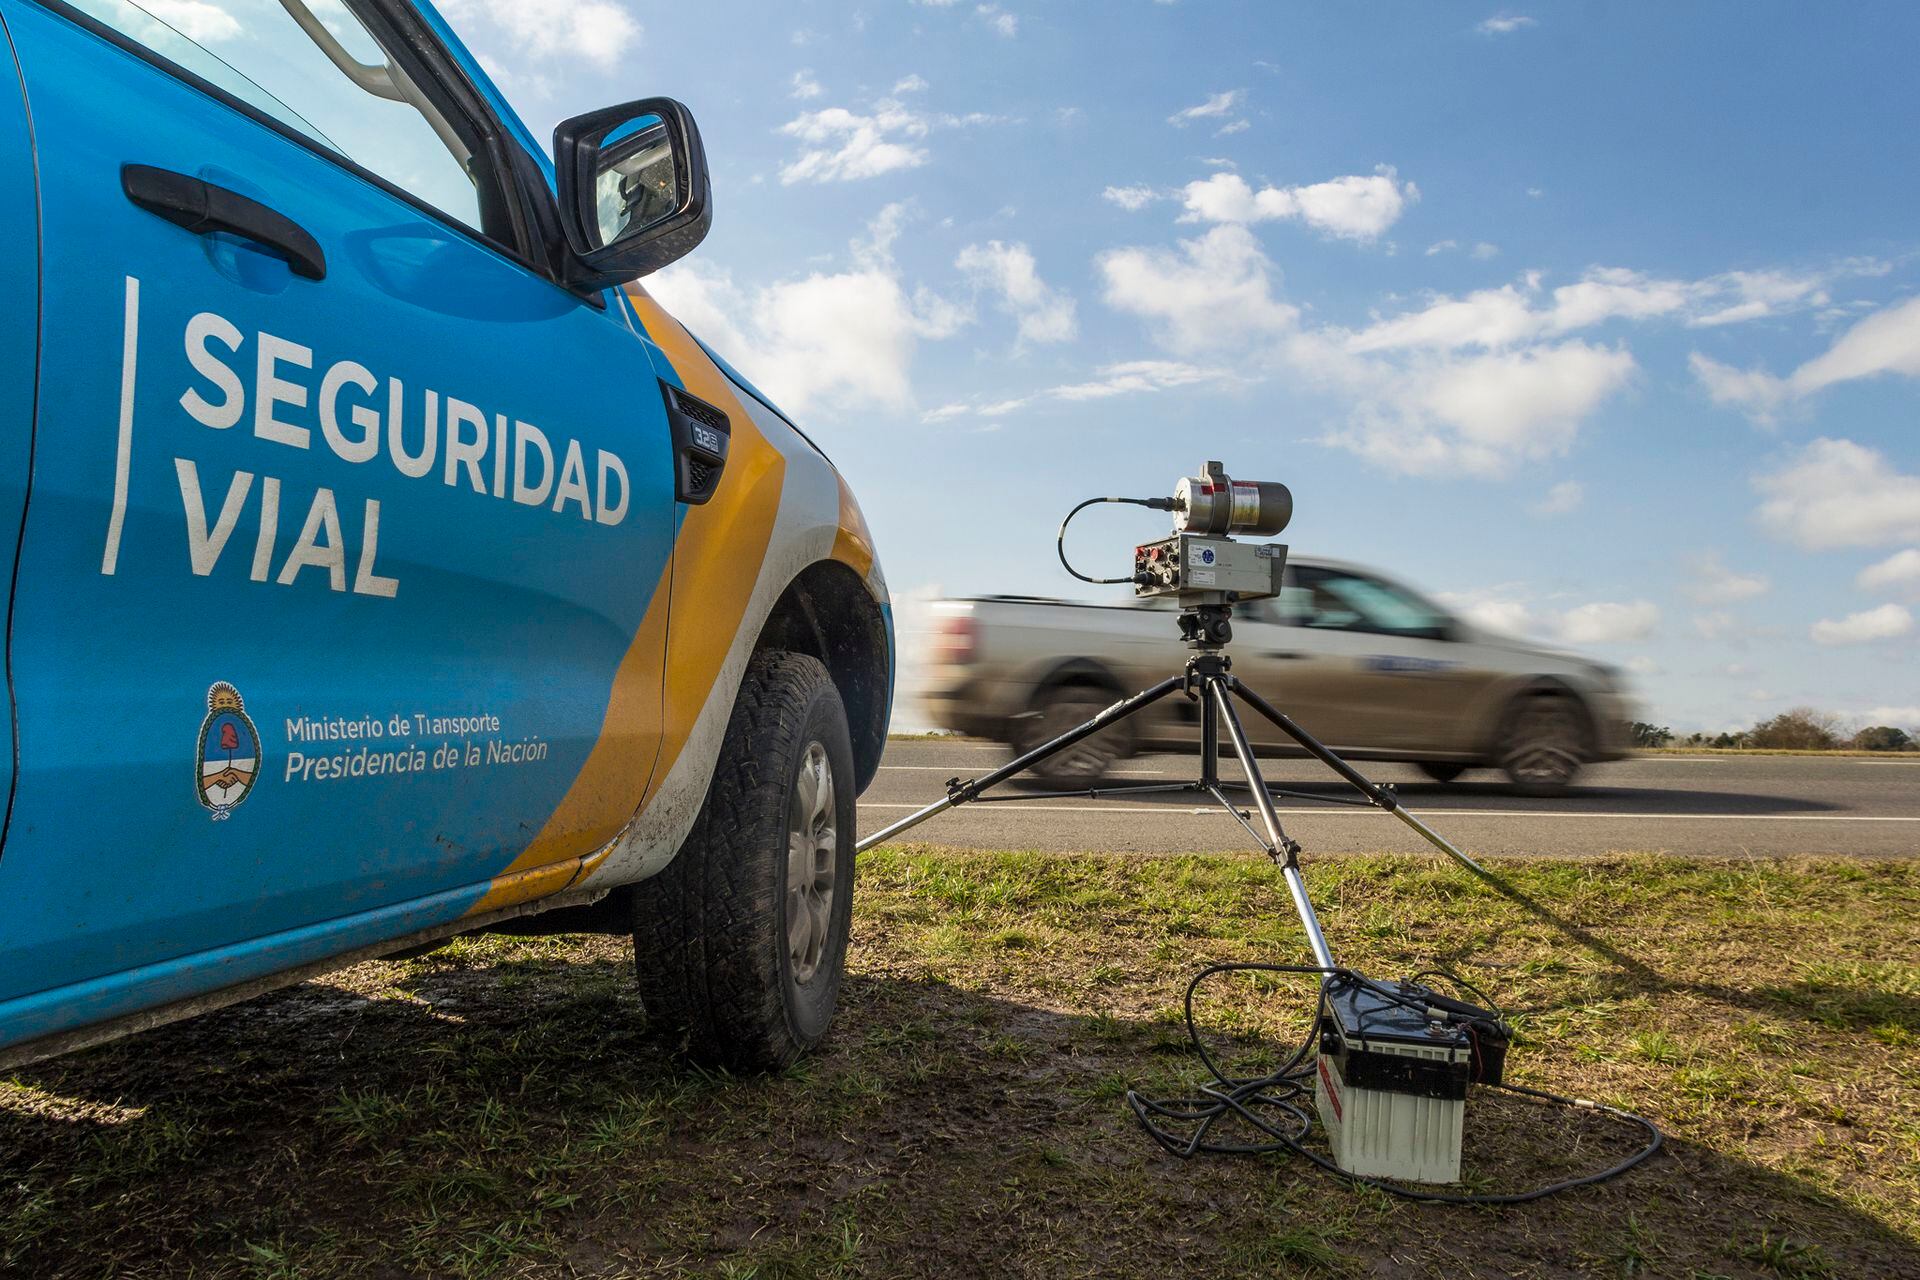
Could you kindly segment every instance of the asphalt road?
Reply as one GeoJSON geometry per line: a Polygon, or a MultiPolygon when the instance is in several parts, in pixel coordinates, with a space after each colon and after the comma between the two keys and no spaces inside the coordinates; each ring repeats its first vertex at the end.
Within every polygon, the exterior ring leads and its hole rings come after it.
{"type": "MultiPolygon", "coordinates": [[[[1904,858],[1920,855],[1920,762],[1904,759],[1661,755],[1593,766],[1569,796],[1545,801],[1518,797],[1492,772],[1472,771],[1450,785],[1435,784],[1409,765],[1360,764],[1360,771],[1379,782],[1394,782],[1405,806],[1470,853],[1492,855],[1582,855],[1621,851],[1650,851],[1703,856],[1839,855],[1904,858]]],[[[1038,799],[964,806],[938,815],[900,839],[959,847],[1059,851],[1168,852],[1247,850],[1255,847],[1234,819],[1215,808],[1199,809],[1192,797],[1111,799],[1038,799]]],[[[1008,759],[1004,747],[963,741],[894,740],[859,808],[862,837],[941,797],[949,776],[977,777],[1008,759]]],[[[1276,802],[1285,828],[1311,853],[1430,850],[1414,831],[1382,811],[1282,797],[1276,802]]],[[[1355,794],[1315,761],[1262,760],[1271,787],[1331,798],[1355,794]]],[[[1195,776],[1197,756],[1148,756],[1121,762],[1115,782],[1172,782],[1195,776]]],[[[1004,795],[1044,785],[1016,780],[999,788],[1004,795]]],[[[1243,776],[1231,761],[1222,763],[1223,777],[1243,776]]]]}

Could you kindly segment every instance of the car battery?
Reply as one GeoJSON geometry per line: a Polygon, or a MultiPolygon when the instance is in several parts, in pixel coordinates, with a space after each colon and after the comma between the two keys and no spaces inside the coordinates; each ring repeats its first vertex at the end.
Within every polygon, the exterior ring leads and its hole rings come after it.
{"type": "Polygon", "coordinates": [[[1407,998],[1403,1004],[1374,987],[1335,976],[1327,984],[1316,1073],[1316,1104],[1336,1165],[1354,1175],[1431,1183],[1459,1181],[1466,1093],[1476,1071],[1474,1037],[1454,1011],[1427,1003],[1432,993],[1412,983],[1382,984],[1384,988],[1407,998]]]}

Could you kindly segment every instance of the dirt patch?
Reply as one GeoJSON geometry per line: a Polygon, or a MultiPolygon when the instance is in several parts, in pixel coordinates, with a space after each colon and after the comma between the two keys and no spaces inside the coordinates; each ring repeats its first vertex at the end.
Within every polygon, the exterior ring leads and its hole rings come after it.
{"type": "MultiPolygon", "coordinates": [[[[414,961],[369,964],[248,1004],[20,1072],[0,1086],[0,1275],[177,1275],[1264,1276],[1595,1275],[1920,1276],[1920,965],[1920,864],[1708,863],[1645,859],[1505,865],[1520,891],[1589,935],[1584,946],[1438,862],[1363,857],[1316,867],[1310,881],[1341,959],[1380,978],[1445,961],[1493,987],[1528,1037],[1510,1062],[1517,1080],[1635,1107],[1673,1135],[1668,1153],[1620,1180],[1531,1206],[1464,1211],[1410,1205],[1341,1186],[1293,1160],[1175,1160],[1150,1145],[1123,1105],[1127,1087],[1175,1093],[1200,1080],[1177,1021],[1184,979],[1208,959],[1300,959],[1301,943],[1283,888],[1265,862],[1234,858],[1082,859],[903,850],[864,858],[851,971],[836,1032],[824,1050],[779,1078],[732,1080],[685,1070],[646,1038],[623,945],[603,938],[465,940],[414,961]]],[[[1604,1122],[1490,1097],[1471,1104],[1466,1159],[1476,1187],[1508,1188],[1608,1163],[1632,1142],[1604,1122]]],[[[1200,1002],[1224,1052],[1251,1063],[1291,1048],[1311,1002],[1304,984],[1234,981],[1200,1002]]]]}

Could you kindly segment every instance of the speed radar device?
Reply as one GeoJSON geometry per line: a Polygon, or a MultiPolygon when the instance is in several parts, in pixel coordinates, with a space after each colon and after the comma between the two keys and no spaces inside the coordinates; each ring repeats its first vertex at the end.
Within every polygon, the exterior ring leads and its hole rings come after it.
{"type": "Polygon", "coordinates": [[[1232,480],[1218,461],[1206,462],[1199,477],[1182,477],[1170,501],[1174,515],[1174,532],[1166,538],[1135,548],[1133,583],[1137,598],[1173,597],[1185,604],[1228,604],[1277,596],[1282,587],[1287,547],[1276,543],[1246,544],[1233,541],[1232,533],[1267,536],[1282,532],[1292,517],[1292,496],[1286,486],[1277,482],[1232,480]]]}
{"type": "Polygon", "coordinates": [[[1224,595],[1223,604],[1278,596],[1282,585],[1287,549],[1283,544],[1241,544],[1229,539],[1176,534],[1164,539],[1135,547],[1134,582],[1136,597],[1168,597],[1201,603],[1207,595],[1224,595]]]}
{"type": "Polygon", "coordinates": [[[1066,571],[1085,583],[1131,586],[1136,598],[1177,600],[1179,628],[1190,652],[1183,672],[1113,704],[1088,720],[975,780],[949,779],[945,797],[865,838],[858,851],[886,842],[945,810],[976,801],[1166,796],[1209,800],[1227,811],[1278,866],[1311,953],[1312,964],[1231,963],[1208,966],[1189,985],[1185,1006],[1189,1038],[1213,1077],[1198,1097],[1157,1101],[1129,1091],[1128,1102],[1148,1135],[1175,1156],[1289,1151],[1348,1179],[1416,1199],[1457,1203],[1514,1202],[1611,1177],[1655,1153],[1663,1139],[1652,1123],[1630,1112],[1504,1084],[1501,1071],[1512,1032],[1493,1003],[1462,979],[1439,975],[1476,998],[1472,1003],[1416,979],[1379,983],[1337,963],[1317,918],[1299,862],[1302,846],[1283,829],[1274,799],[1372,805],[1397,817],[1438,850],[1504,891],[1493,874],[1403,807],[1392,788],[1370,781],[1230,671],[1231,615],[1236,604],[1278,596],[1284,587],[1286,546],[1238,539],[1271,537],[1288,527],[1293,513],[1292,495],[1283,483],[1233,480],[1218,461],[1207,461],[1196,476],[1181,477],[1168,498],[1090,497],[1073,507],[1060,527],[1056,548],[1066,571]],[[1559,1104],[1591,1106],[1642,1128],[1651,1140],[1630,1158],[1602,1172],[1514,1194],[1464,1194],[1401,1185],[1457,1182],[1469,1084],[1508,1089],[1559,1104]],[[1195,990],[1213,976],[1243,971],[1312,975],[1320,987],[1314,1029],[1292,1058],[1269,1076],[1231,1077],[1207,1051],[1194,1018],[1195,990]],[[986,796],[989,789],[1176,694],[1189,700],[1201,732],[1199,778],[1183,782],[1122,782],[1081,788],[986,796]],[[1129,575],[1099,578],[1079,572],[1066,557],[1065,532],[1078,512],[1104,502],[1174,513],[1168,536],[1136,546],[1129,575]],[[1359,792],[1361,799],[1273,789],[1265,782],[1238,708],[1249,708],[1359,792]],[[1304,1144],[1314,1111],[1320,1115],[1331,1156],[1304,1144]],[[1244,782],[1220,777],[1219,758],[1229,750],[1241,766],[1244,782]],[[1254,1130],[1251,1140],[1218,1132],[1237,1126],[1254,1130]]]}

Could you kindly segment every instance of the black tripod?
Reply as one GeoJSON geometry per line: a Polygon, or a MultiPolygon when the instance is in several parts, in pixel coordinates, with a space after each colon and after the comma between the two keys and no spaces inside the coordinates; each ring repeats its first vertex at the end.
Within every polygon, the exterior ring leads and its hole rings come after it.
{"type": "Polygon", "coordinates": [[[1392,813],[1440,850],[1483,878],[1494,880],[1486,869],[1401,806],[1394,792],[1367,779],[1230,672],[1231,661],[1223,650],[1231,639],[1231,603],[1211,599],[1187,607],[1178,619],[1182,634],[1192,652],[1183,672],[1108,707],[1089,720],[973,781],[948,780],[946,796],[857,843],[859,852],[886,841],[940,813],[963,804],[1058,798],[1096,798],[1151,794],[1191,794],[1211,797],[1239,822],[1281,870],[1318,966],[1330,970],[1336,966],[1308,897],[1298,861],[1301,846],[1284,832],[1273,802],[1274,795],[1325,802],[1372,805],[1392,813]],[[1201,730],[1200,778],[1174,783],[1143,783],[988,796],[985,791],[1178,691],[1199,703],[1201,730]],[[1271,791],[1264,779],[1234,705],[1234,696],[1255,710],[1361,793],[1360,800],[1271,791]],[[1222,730],[1247,776],[1244,784],[1221,780],[1218,770],[1222,730]],[[1265,830],[1264,835],[1226,795],[1225,787],[1248,788],[1265,830]]]}

